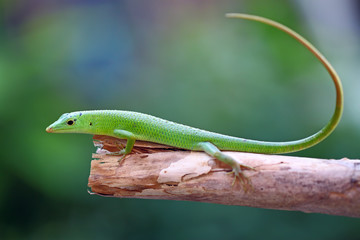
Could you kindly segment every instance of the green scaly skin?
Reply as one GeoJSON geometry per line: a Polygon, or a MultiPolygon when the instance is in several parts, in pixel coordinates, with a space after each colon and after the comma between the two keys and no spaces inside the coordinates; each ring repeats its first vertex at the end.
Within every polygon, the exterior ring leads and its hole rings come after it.
{"type": "Polygon", "coordinates": [[[343,93],[340,80],[336,72],[330,64],[317,49],[301,36],[285,26],[271,20],[257,16],[252,15],[231,13],[225,16],[232,18],[239,18],[257,21],[270,25],[283,31],[297,40],[313,53],[318,60],[322,63],[329,73],[334,83],[336,91],[336,104],[335,111],[330,121],[318,132],[313,135],[303,139],[295,141],[281,142],[268,142],[252,140],[234,137],[211,132],[187,126],[169,121],[149,115],[141,113],[128,111],[107,110],[82,111],[63,114],[60,118],[46,129],[47,132],[62,133],[80,133],[104,135],[115,137],[128,140],[125,148],[118,153],[122,155],[121,160],[130,153],[136,140],[148,141],[173,146],[179,148],[197,151],[203,151],[219,160],[228,164],[233,168],[233,172],[243,184],[245,189],[249,182],[242,172],[242,169],[251,169],[253,168],[237,163],[234,159],[219,150],[237,151],[273,154],[294,152],[308,148],[318,143],[328,136],[336,127],[341,117],[343,108],[343,93]]]}

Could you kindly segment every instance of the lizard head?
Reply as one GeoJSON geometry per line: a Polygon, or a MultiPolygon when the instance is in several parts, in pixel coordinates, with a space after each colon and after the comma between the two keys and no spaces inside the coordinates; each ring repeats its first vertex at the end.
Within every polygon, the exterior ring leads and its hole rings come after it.
{"type": "Polygon", "coordinates": [[[61,115],[59,119],[46,128],[46,131],[50,133],[91,133],[90,128],[93,124],[91,120],[89,115],[83,112],[73,112],[71,113],[65,113],[61,115]]]}

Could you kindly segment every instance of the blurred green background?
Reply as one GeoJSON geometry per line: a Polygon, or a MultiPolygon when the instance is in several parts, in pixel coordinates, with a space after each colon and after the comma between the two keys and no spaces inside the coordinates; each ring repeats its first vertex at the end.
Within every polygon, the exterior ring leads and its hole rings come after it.
{"type": "Polygon", "coordinates": [[[331,117],[335,100],[333,85],[323,67],[299,44],[279,31],[257,23],[223,17],[226,12],[242,12],[260,15],[279,21],[299,32],[319,48],[334,66],[343,80],[346,106],[343,118],[337,129],[328,139],[314,147],[293,155],[323,158],[359,158],[360,76],[360,6],[358,1],[343,0],[295,1],[261,0],[223,1],[158,1],[135,0],[121,1],[97,0],[0,0],[0,114],[1,138],[0,183],[0,239],[274,239],[360,239],[360,220],[352,218],[190,202],[123,199],[115,199],[88,195],[87,186],[91,156],[95,149],[90,135],[63,135],[47,134],[44,129],[64,112],[92,109],[119,109],[143,112],[185,124],[231,135],[261,140],[278,141],[293,140],[305,137],[319,130],[331,117]]]}

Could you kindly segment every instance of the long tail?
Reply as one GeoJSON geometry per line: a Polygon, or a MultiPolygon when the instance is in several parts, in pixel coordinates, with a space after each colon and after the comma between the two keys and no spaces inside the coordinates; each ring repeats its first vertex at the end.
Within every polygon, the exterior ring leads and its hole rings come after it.
{"type": "Polygon", "coordinates": [[[272,26],[281,30],[294,38],[303,45],[311,52],[315,55],[315,56],[323,65],[327,70],[331,77],[335,86],[336,92],[336,104],[334,113],[330,121],[319,131],[313,135],[306,138],[295,141],[283,142],[267,142],[251,140],[242,139],[240,144],[235,144],[242,148],[237,150],[251,152],[274,153],[283,153],[299,151],[310,147],[318,143],[327,137],[336,127],[340,120],[343,109],[343,94],[342,85],[339,77],[334,69],[324,56],[309,42],[297,33],[285,26],[279,23],[266,18],[252,15],[235,13],[228,13],[225,17],[232,18],[238,18],[256,21],[272,26]]]}

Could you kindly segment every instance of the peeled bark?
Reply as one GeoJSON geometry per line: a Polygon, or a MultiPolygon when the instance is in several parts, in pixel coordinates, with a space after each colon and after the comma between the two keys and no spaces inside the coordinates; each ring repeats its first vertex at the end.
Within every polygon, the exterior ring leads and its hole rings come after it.
{"type": "Polygon", "coordinates": [[[251,183],[251,188],[246,192],[238,180],[233,186],[233,174],[227,174],[232,170],[229,166],[212,158],[203,152],[191,152],[151,143],[137,141],[133,151],[128,157],[119,164],[119,156],[107,155],[108,151],[113,152],[118,151],[125,145],[126,141],[106,136],[94,136],[95,146],[99,147],[91,164],[91,169],[88,184],[93,194],[123,198],[163,199],[207,202],[230,205],[236,205],[283,210],[289,210],[356,217],[360,217],[360,160],[350,160],[345,158],[338,160],[332,160],[287,156],[258,154],[238,152],[225,152],[241,163],[255,169],[243,171],[251,183]]]}

